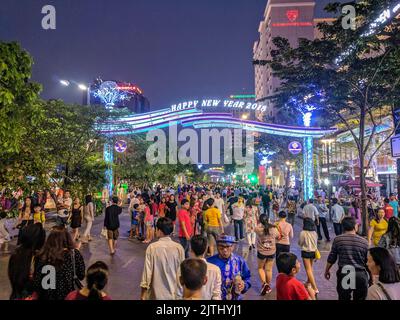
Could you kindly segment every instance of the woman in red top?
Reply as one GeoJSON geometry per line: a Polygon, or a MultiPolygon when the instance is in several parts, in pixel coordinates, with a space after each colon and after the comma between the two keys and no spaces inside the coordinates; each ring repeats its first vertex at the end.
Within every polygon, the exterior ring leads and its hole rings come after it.
{"type": "Polygon", "coordinates": [[[98,261],[90,266],[87,271],[86,278],[87,286],[79,290],[75,290],[68,294],[65,300],[112,300],[103,290],[108,282],[108,277],[109,271],[108,267],[103,261],[98,261]]]}
{"type": "Polygon", "coordinates": [[[162,218],[160,217],[165,217],[165,213],[166,201],[165,197],[162,197],[161,202],[159,205],[158,209],[159,217],[162,218]]]}

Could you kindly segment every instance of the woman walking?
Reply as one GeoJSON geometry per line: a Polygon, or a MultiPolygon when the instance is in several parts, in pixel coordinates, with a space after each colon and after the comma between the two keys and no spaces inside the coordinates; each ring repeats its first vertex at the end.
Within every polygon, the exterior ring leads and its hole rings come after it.
{"type": "Polygon", "coordinates": [[[83,242],[92,241],[91,233],[91,229],[93,224],[95,214],[94,211],[94,204],[91,195],[87,195],[85,198],[84,217],[86,224],[85,230],[83,234],[83,242]]]}
{"type": "Polygon", "coordinates": [[[309,218],[304,218],[303,223],[303,231],[301,231],[299,238],[299,245],[301,249],[301,254],[303,261],[308,280],[307,279],[307,284],[311,284],[312,289],[313,289],[317,295],[319,293],[314,276],[313,269],[313,263],[316,258],[316,253],[318,249],[317,246],[317,239],[318,237],[315,224],[313,220],[309,218]]]}
{"type": "Polygon", "coordinates": [[[393,217],[389,220],[387,232],[382,236],[378,244],[378,247],[382,247],[388,250],[392,255],[394,259],[396,264],[400,271],[400,221],[397,217],[393,217]]]}
{"type": "Polygon", "coordinates": [[[291,224],[286,221],[287,217],[287,215],[285,211],[280,211],[278,215],[279,216],[279,220],[276,224],[281,238],[277,241],[276,246],[276,257],[278,257],[280,253],[285,252],[289,253],[290,251],[290,244],[291,238],[292,240],[294,236],[292,224],[291,224]]]}
{"type": "Polygon", "coordinates": [[[279,233],[275,225],[270,224],[268,220],[268,216],[265,214],[261,214],[259,220],[260,218],[260,224],[256,227],[257,241],[257,249],[258,271],[262,286],[260,295],[264,296],[266,294],[272,292],[271,286],[273,266],[276,252],[276,242],[280,237],[279,233]]]}
{"type": "Polygon", "coordinates": [[[19,212],[18,221],[16,228],[18,228],[19,229],[17,245],[21,245],[21,240],[22,231],[25,227],[30,225],[34,223],[34,219],[33,217],[34,211],[32,199],[30,197],[26,197],[23,205],[19,212]]]}
{"type": "Polygon", "coordinates": [[[80,200],[77,196],[74,200],[73,206],[71,214],[71,224],[70,226],[72,230],[72,236],[73,242],[77,240],[79,236],[79,229],[81,226],[83,218],[83,207],[80,202],[80,200]]]}
{"type": "Polygon", "coordinates": [[[244,215],[244,219],[247,237],[249,248],[249,250],[255,249],[256,239],[257,218],[258,216],[258,209],[250,203],[247,203],[244,215]]]}
{"type": "Polygon", "coordinates": [[[368,232],[368,239],[370,247],[373,243],[374,246],[378,246],[380,240],[383,235],[387,232],[388,226],[388,222],[384,219],[385,215],[385,211],[382,208],[378,210],[377,217],[370,222],[370,228],[368,232]]]}

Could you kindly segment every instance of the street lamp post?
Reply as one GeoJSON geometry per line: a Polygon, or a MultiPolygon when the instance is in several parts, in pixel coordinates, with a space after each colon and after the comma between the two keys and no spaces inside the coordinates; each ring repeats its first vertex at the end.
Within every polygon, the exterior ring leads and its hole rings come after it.
{"type": "Polygon", "coordinates": [[[83,94],[82,99],[82,104],[85,105],[90,105],[90,85],[88,85],[71,80],[72,81],[63,79],[58,82],[62,85],[66,87],[69,87],[73,82],[77,87],[78,89],[82,91],[83,94]]]}

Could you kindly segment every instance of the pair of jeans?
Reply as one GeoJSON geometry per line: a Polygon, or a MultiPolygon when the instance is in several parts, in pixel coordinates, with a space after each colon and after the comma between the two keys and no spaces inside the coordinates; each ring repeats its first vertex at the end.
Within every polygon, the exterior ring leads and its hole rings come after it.
{"type": "Polygon", "coordinates": [[[349,273],[344,271],[342,273],[342,268],[339,268],[336,274],[337,276],[337,291],[339,300],[365,300],[367,296],[368,292],[369,282],[369,273],[365,270],[355,270],[354,274],[349,273]],[[353,283],[355,286],[351,288],[352,280],[351,282],[351,277],[353,277],[353,283]]]}
{"type": "Polygon", "coordinates": [[[185,252],[185,257],[186,259],[189,258],[189,249],[190,245],[189,244],[189,240],[188,240],[184,237],[179,237],[180,244],[181,244],[185,252]]]}
{"type": "Polygon", "coordinates": [[[337,236],[342,234],[343,233],[342,230],[342,225],[339,223],[333,223],[335,234],[337,236]]]}
{"type": "Polygon", "coordinates": [[[327,241],[330,241],[330,237],[328,228],[326,218],[320,217],[319,220],[319,224],[317,226],[318,239],[321,240],[322,240],[321,227],[322,224],[322,227],[325,237],[327,241]]]}
{"type": "Polygon", "coordinates": [[[244,239],[243,222],[243,220],[234,220],[234,229],[236,241],[240,241],[238,240],[244,239]]]}
{"type": "Polygon", "coordinates": [[[288,213],[287,222],[291,224],[293,227],[295,223],[295,213],[288,213]]]}

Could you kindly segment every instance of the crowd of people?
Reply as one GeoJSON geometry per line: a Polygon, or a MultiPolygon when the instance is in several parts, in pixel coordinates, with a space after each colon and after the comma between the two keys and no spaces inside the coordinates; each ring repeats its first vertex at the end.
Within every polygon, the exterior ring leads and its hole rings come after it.
{"type": "MultiPolygon", "coordinates": [[[[278,270],[275,283],[277,300],[313,300],[318,298],[319,291],[314,272],[314,263],[322,258],[317,246],[323,240],[322,232],[331,249],[326,262],[325,279],[330,280],[332,267],[337,264],[337,293],[340,300],[362,300],[366,299],[391,300],[400,300],[400,227],[398,202],[394,196],[384,200],[382,207],[375,206],[373,200],[369,198],[368,231],[365,236],[360,229],[363,223],[358,199],[352,199],[350,208],[342,199],[332,198],[330,209],[325,195],[320,194],[304,203],[300,202],[299,191],[282,192],[277,188],[261,188],[212,184],[193,184],[174,187],[157,186],[153,187],[132,187],[127,198],[127,207],[131,220],[128,239],[142,242],[146,247],[145,259],[140,286],[142,299],[165,299],[242,300],[252,285],[252,276],[247,260],[235,252],[238,245],[247,246],[249,251],[256,251],[258,276],[260,283],[260,295],[265,296],[272,292],[275,264],[278,270]],[[354,272],[354,286],[342,286],[343,280],[349,270],[354,272]],[[297,244],[293,244],[295,222],[302,225],[297,244]],[[301,267],[302,262],[307,278],[303,284],[296,276],[301,267]],[[331,239],[328,222],[332,220],[335,237],[331,239]],[[300,252],[299,258],[293,250],[296,245],[300,252]]],[[[18,245],[10,258],[8,272],[12,290],[11,299],[77,300],[90,299],[112,299],[104,290],[109,276],[108,266],[103,261],[97,261],[86,270],[84,259],[80,252],[81,245],[91,240],[91,229],[94,218],[93,198],[86,195],[83,205],[78,197],[72,198],[70,192],[65,191],[59,202],[56,221],[46,238],[44,209],[28,197],[20,207],[18,245]],[[44,280],[54,268],[55,278],[44,286],[44,280]],[[86,287],[80,283],[86,276],[86,287]]],[[[120,235],[120,216],[123,211],[123,201],[115,195],[105,207],[103,234],[107,239],[110,255],[114,256],[117,251],[117,241],[120,235]]]]}

